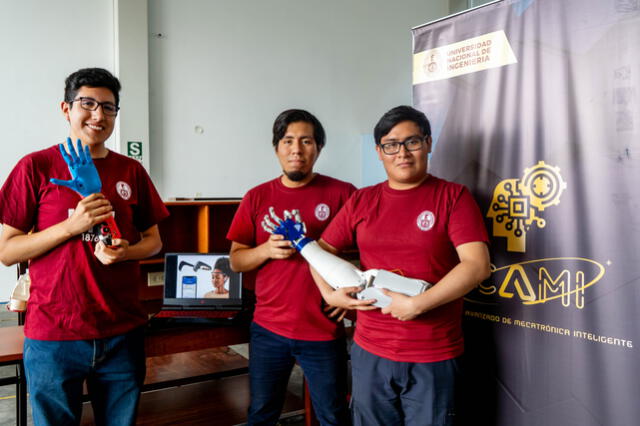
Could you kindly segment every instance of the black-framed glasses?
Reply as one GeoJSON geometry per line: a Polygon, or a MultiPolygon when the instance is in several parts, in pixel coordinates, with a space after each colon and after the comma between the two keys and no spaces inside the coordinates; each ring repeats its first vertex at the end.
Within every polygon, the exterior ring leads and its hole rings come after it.
{"type": "Polygon", "coordinates": [[[426,138],[424,137],[413,136],[403,141],[393,141],[385,143],[380,145],[383,152],[388,155],[392,155],[397,154],[400,150],[401,146],[404,146],[407,151],[416,151],[421,149],[426,138]]]}
{"type": "Polygon", "coordinates": [[[117,116],[120,107],[111,102],[100,102],[90,97],[80,97],[70,102],[70,104],[75,102],[79,102],[81,107],[82,108],[89,111],[95,111],[101,106],[104,114],[108,116],[117,116]]]}

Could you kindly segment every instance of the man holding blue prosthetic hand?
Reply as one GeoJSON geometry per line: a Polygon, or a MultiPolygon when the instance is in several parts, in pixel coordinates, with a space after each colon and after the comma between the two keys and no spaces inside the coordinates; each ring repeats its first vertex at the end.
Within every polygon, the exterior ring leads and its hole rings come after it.
{"type": "MultiPolygon", "coordinates": [[[[83,197],[87,197],[93,194],[101,192],[102,186],[100,177],[91,157],[91,153],[88,145],[82,147],[82,143],[80,139],[77,140],[77,153],[73,147],[71,138],[67,138],[68,154],[62,143],[58,145],[61,154],[68,166],[72,179],[67,181],[53,178],[49,181],[57,185],[65,186],[77,192],[83,197]]],[[[101,226],[99,238],[103,245],[112,249],[118,249],[119,245],[123,243],[119,229],[113,215],[109,215],[101,226]]]]}
{"type": "MultiPolygon", "coordinates": [[[[456,392],[461,370],[459,361],[464,349],[462,326],[462,297],[490,275],[490,263],[483,217],[471,194],[463,185],[439,179],[428,172],[428,162],[432,144],[430,124],[423,113],[409,106],[398,106],[384,114],[374,129],[375,149],[388,177],[385,182],[356,191],[324,231],[317,243],[303,240],[295,242],[305,258],[316,257],[315,253],[304,253],[315,244],[318,253],[323,249],[334,254],[357,244],[363,270],[379,270],[374,283],[388,271],[434,284],[428,290],[414,294],[397,289],[378,289],[390,302],[382,309],[364,310],[354,294],[361,287],[350,284],[369,272],[352,271],[353,281],[339,277],[339,268],[326,268],[332,262],[329,258],[317,267],[311,259],[312,272],[324,299],[331,305],[358,310],[354,343],[351,348],[352,378],[351,412],[354,425],[453,425],[456,418],[456,392]]],[[[298,221],[295,214],[290,213],[271,230],[288,234],[294,240],[301,238],[290,223],[298,221]]]]}
{"type": "Polygon", "coordinates": [[[227,236],[232,242],[230,260],[232,269],[238,272],[255,271],[256,309],[250,329],[249,377],[251,398],[248,416],[248,425],[277,425],[284,402],[287,383],[295,362],[299,363],[305,375],[316,417],[322,426],[350,425],[346,396],[346,344],[342,324],[331,319],[341,315],[333,308],[328,314],[320,293],[310,273],[308,265],[285,238],[265,230],[261,225],[262,218],[273,206],[280,211],[296,207],[305,215],[308,236],[317,238],[355,189],[352,185],[314,172],[314,165],[325,144],[325,132],[319,120],[306,110],[290,109],[279,114],[273,125],[272,144],[283,174],[255,187],[245,195],[235,215],[227,236]]]}
{"type": "Polygon", "coordinates": [[[91,399],[96,425],[134,425],[139,395],[145,374],[143,326],[148,317],[138,298],[139,267],[137,261],[160,251],[161,243],[157,223],[169,214],[140,162],[106,149],[105,142],[112,133],[119,108],[120,83],[110,72],[99,68],[77,70],[66,79],[64,100],[61,104],[62,113],[70,125],[67,149],[60,145],[29,154],[18,162],[0,191],[0,261],[7,266],[28,260],[31,283],[25,326],[24,362],[34,423],[38,425],[75,425],[80,423],[83,387],[85,381],[91,399]],[[114,238],[104,243],[100,237],[105,235],[114,238]]]}

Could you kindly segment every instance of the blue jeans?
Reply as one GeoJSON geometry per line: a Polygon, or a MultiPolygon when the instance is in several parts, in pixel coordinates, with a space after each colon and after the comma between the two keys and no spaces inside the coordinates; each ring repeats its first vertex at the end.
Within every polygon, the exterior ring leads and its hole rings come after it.
{"type": "Polygon", "coordinates": [[[284,402],[288,380],[295,361],[301,366],[307,382],[314,410],[321,425],[350,425],[346,396],[347,363],[345,339],[329,341],[310,341],[290,339],[271,332],[255,323],[251,323],[249,370],[251,399],[248,416],[248,425],[275,425],[278,421],[284,402]]]}
{"type": "Polygon", "coordinates": [[[398,362],[383,358],[370,353],[354,343],[351,348],[352,378],[352,388],[351,409],[354,426],[451,426],[455,423],[456,384],[460,378],[459,360],[455,359],[428,363],[398,362]]]}
{"type": "Polygon", "coordinates": [[[31,406],[35,425],[78,425],[81,418],[82,406],[83,383],[86,379],[94,414],[94,420],[97,425],[133,425],[135,421],[140,392],[145,375],[144,334],[142,327],[125,334],[102,339],[62,341],[48,341],[25,338],[24,349],[24,363],[31,406]]]}

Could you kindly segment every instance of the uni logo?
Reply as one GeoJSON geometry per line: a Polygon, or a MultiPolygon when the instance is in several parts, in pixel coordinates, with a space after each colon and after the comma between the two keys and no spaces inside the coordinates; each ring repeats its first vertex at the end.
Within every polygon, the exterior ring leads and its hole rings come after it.
{"type": "Polygon", "coordinates": [[[559,204],[561,196],[567,185],[560,174],[560,168],[547,165],[544,161],[540,161],[534,167],[525,169],[521,179],[504,179],[495,187],[491,204],[487,216],[493,220],[493,236],[498,237],[507,237],[507,251],[516,252],[526,252],[526,234],[534,223],[539,228],[545,227],[546,221],[537,215],[549,207],[559,204]]]}

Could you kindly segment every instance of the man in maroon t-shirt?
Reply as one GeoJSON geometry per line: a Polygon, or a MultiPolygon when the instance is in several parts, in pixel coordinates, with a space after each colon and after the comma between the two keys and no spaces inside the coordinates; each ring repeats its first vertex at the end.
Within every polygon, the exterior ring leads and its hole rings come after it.
{"type": "Polygon", "coordinates": [[[231,254],[231,268],[242,272],[256,270],[256,308],[251,328],[249,361],[251,397],[248,424],[275,425],[282,409],[288,379],[295,361],[300,364],[307,380],[314,409],[321,425],[340,425],[349,423],[346,401],[346,352],[342,326],[324,314],[322,299],[304,260],[281,235],[272,235],[260,225],[271,206],[277,211],[299,209],[306,219],[307,235],[316,239],[355,189],[353,185],[312,172],[313,167],[325,142],[324,129],[315,116],[304,110],[286,110],[278,116],[273,127],[273,145],[284,174],[250,190],[244,197],[231,225],[227,238],[232,241],[231,254]]]}
{"type": "Polygon", "coordinates": [[[0,221],[3,225],[0,237],[0,261],[7,266],[28,260],[31,283],[25,326],[24,363],[35,425],[79,424],[82,408],[83,383],[86,379],[97,424],[134,424],[140,391],[145,375],[144,338],[142,330],[148,316],[138,300],[137,287],[140,280],[138,260],[153,255],[162,248],[157,223],[169,214],[140,162],[106,149],[105,142],[112,132],[118,111],[120,83],[111,73],[98,67],[78,70],[66,79],[62,113],[70,125],[69,138],[82,144],[81,152],[72,154],[68,165],[57,145],[32,153],[19,160],[0,191],[0,221]],[[122,237],[112,239],[108,246],[100,239],[101,224],[113,216],[122,237]],[[100,192],[82,197],[79,193],[92,192],[78,183],[86,176],[95,177],[100,192]]]}
{"type": "Polygon", "coordinates": [[[468,190],[463,186],[434,177],[427,173],[428,158],[431,148],[430,125],[424,113],[403,105],[387,112],[375,127],[376,150],[388,176],[388,181],[356,191],[323,233],[319,244],[334,254],[357,243],[362,269],[382,269],[435,284],[429,290],[412,297],[384,290],[392,300],[391,304],[381,310],[371,308],[370,301],[354,299],[352,295],[359,287],[333,289],[316,272],[312,271],[323,297],[330,305],[358,310],[356,332],[351,352],[353,389],[351,403],[354,425],[451,425],[455,416],[454,395],[458,371],[457,358],[463,353],[462,318],[462,296],[489,276],[488,239],[480,211],[468,190]]]}

